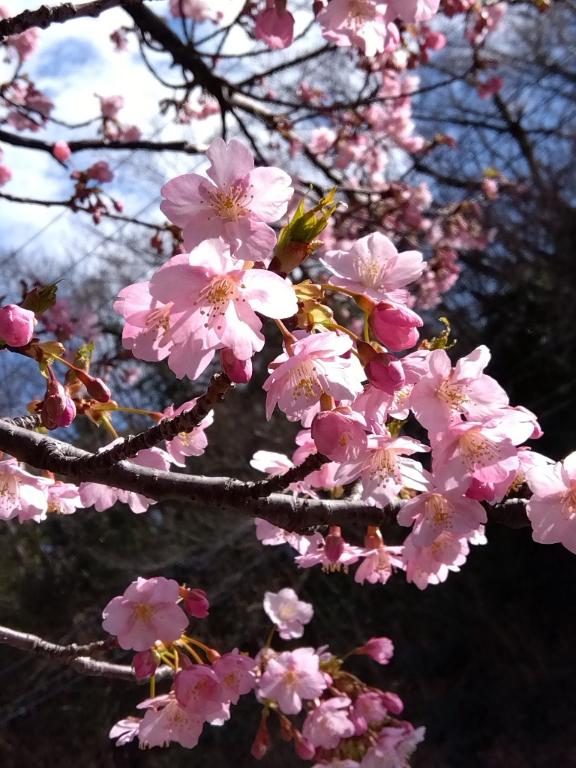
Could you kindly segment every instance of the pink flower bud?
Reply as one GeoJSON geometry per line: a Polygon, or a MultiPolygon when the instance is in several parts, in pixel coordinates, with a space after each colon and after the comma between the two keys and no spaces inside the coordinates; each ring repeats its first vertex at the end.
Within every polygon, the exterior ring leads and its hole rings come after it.
{"type": "Polygon", "coordinates": [[[267,723],[268,715],[268,710],[264,709],[262,713],[261,719],[257,733],[251,748],[251,754],[256,759],[262,759],[268,751],[271,745],[271,739],[267,723]]]}
{"type": "Polygon", "coordinates": [[[405,382],[405,375],[401,361],[388,354],[380,354],[370,360],[365,369],[368,378],[371,384],[377,388],[386,392],[392,394],[401,389],[405,382]]]}
{"type": "Polygon", "coordinates": [[[83,383],[91,397],[99,402],[106,403],[111,399],[111,391],[101,379],[94,377],[82,371],[75,371],[78,378],[83,383]]]}
{"type": "Polygon", "coordinates": [[[49,429],[55,429],[59,427],[66,427],[71,424],[76,414],[76,409],[74,403],[69,396],[64,386],[50,373],[50,377],[47,384],[46,394],[41,409],[41,419],[44,426],[49,429]]]}
{"type": "Polygon", "coordinates": [[[388,664],[392,657],[394,652],[394,647],[392,642],[389,638],[383,637],[378,637],[376,638],[372,638],[365,643],[357,652],[361,654],[370,656],[374,660],[381,664],[388,664]]]}
{"type": "Polygon", "coordinates": [[[337,563],[344,552],[345,544],[344,540],[341,535],[341,528],[338,526],[333,526],[329,529],[329,533],[326,538],[325,545],[325,554],[330,563],[337,563]]]}
{"type": "Polygon", "coordinates": [[[318,452],[332,460],[340,462],[354,460],[366,447],[367,441],[366,434],[362,425],[350,417],[338,411],[322,411],[316,415],[312,423],[311,435],[316,445],[318,452]]]}
{"type": "Polygon", "coordinates": [[[227,348],[221,350],[220,355],[221,363],[223,371],[233,383],[242,384],[249,382],[252,376],[253,369],[251,359],[243,360],[236,358],[232,350],[227,348]]]}
{"type": "Polygon", "coordinates": [[[61,162],[66,162],[70,157],[72,153],[69,146],[65,141],[59,141],[54,144],[52,152],[55,158],[61,162]]]}
{"type": "Polygon", "coordinates": [[[419,336],[417,328],[423,326],[421,317],[404,305],[390,304],[384,302],[377,305],[373,310],[370,316],[370,327],[375,337],[388,348],[394,350],[403,350],[411,348],[417,343],[419,336]]]}
{"type": "Polygon", "coordinates": [[[297,731],[295,731],[294,735],[296,755],[304,760],[313,760],[316,752],[315,747],[297,731]]]}
{"type": "Polygon", "coordinates": [[[10,346],[17,347],[24,346],[29,343],[33,336],[35,321],[35,316],[33,312],[14,304],[10,304],[0,308],[0,339],[10,346]]]}
{"type": "Polygon", "coordinates": [[[382,692],[381,696],[382,702],[388,711],[395,715],[401,714],[404,708],[403,702],[398,695],[392,692],[382,692]]]}
{"type": "Polygon", "coordinates": [[[257,39],[262,40],[272,49],[282,49],[288,47],[293,42],[294,24],[294,18],[292,14],[285,10],[280,10],[276,8],[269,8],[257,14],[254,34],[257,39]]]}
{"type": "Polygon", "coordinates": [[[11,180],[12,176],[12,171],[6,166],[0,163],[0,186],[2,186],[11,180]]]}
{"type": "Polygon", "coordinates": [[[203,590],[195,588],[196,589],[185,590],[186,594],[184,595],[183,606],[186,612],[190,615],[196,618],[202,619],[207,617],[209,612],[209,602],[206,594],[203,590]]]}
{"type": "Polygon", "coordinates": [[[133,658],[132,663],[135,675],[138,680],[149,678],[154,674],[158,665],[158,660],[152,651],[148,650],[136,653],[133,658]]]}

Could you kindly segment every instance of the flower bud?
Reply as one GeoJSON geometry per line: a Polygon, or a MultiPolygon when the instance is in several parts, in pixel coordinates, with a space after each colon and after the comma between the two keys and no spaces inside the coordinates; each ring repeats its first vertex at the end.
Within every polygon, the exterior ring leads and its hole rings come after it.
{"type": "Polygon", "coordinates": [[[134,655],[132,663],[135,675],[138,680],[150,678],[155,672],[158,665],[158,661],[154,653],[149,650],[138,652],[134,655]]]}
{"type": "Polygon", "coordinates": [[[41,418],[43,426],[51,430],[60,427],[66,427],[70,425],[74,419],[76,414],[75,404],[69,396],[64,386],[51,373],[47,385],[46,394],[41,409],[41,418]]]}
{"type": "Polygon", "coordinates": [[[318,452],[332,460],[340,462],[356,459],[362,451],[366,448],[367,442],[366,434],[361,424],[347,415],[337,411],[322,411],[316,415],[312,423],[311,435],[316,445],[318,452]]]}
{"type": "Polygon", "coordinates": [[[392,642],[389,638],[383,637],[376,637],[368,640],[362,647],[357,650],[357,653],[370,656],[374,660],[380,664],[388,664],[392,657],[394,652],[394,647],[392,642]]]}
{"type": "Polygon", "coordinates": [[[393,394],[400,389],[401,389],[405,382],[405,375],[401,361],[391,355],[385,354],[380,354],[375,357],[366,365],[365,370],[367,376],[371,384],[377,388],[389,394],[393,394]]]}
{"type": "Polygon", "coordinates": [[[24,346],[29,343],[33,336],[35,321],[35,316],[33,312],[13,304],[9,304],[0,308],[0,339],[10,346],[17,347],[24,346]]]}
{"type": "Polygon", "coordinates": [[[388,348],[394,350],[403,350],[411,348],[417,343],[419,335],[416,329],[424,324],[421,317],[404,305],[392,304],[382,302],[375,307],[370,316],[370,327],[375,337],[388,348]]]}
{"type": "Polygon", "coordinates": [[[200,589],[189,589],[181,588],[181,594],[183,598],[183,606],[186,612],[193,617],[202,619],[207,617],[209,612],[209,602],[206,593],[200,589]]]}
{"type": "Polygon", "coordinates": [[[252,362],[250,358],[246,360],[239,360],[234,354],[232,350],[228,348],[223,348],[220,353],[221,364],[224,372],[233,383],[241,384],[248,383],[252,376],[252,362]]]}
{"type": "Polygon", "coordinates": [[[66,162],[70,157],[72,153],[69,146],[65,141],[59,141],[54,144],[52,151],[55,158],[61,162],[66,162]]]}
{"type": "Polygon", "coordinates": [[[382,692],[381,696],[382,702],[388,711],[395,715],[401,714],[404,708],[404,704],[398,695],[392,692],[382,692]]]}
{"type": "Polygon", "coordinates": [[[341,535],[341,530],[340,526],[331,526],[325,542],[325,554],[330,563],[336,564],[344,552],[345,544],[344,540],[341,535]]]}
{"type": "Polygon", "coordinates": [[[272,744],[267,722],[268,716],[268,710],[264,709],[262,713],[260,724],[255,738],[251,748],[251,754],[256,759],[263,759],[272,744]]]}
{"type": "Polygon", "coordinates": [[[102,403],[107,403],[111,398],[111,391],[101,379],[94,377],[84,371],[76,368],[74,371],[76,375],[84,385],[91,397],[102,403]]]}

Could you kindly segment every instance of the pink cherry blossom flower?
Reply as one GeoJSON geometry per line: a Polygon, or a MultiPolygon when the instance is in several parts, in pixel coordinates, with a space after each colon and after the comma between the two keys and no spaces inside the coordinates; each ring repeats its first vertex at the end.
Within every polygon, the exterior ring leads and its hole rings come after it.
{"type": "Polygon", "coordinates": [[[36,321],[34,312],[14,304],[8,304],[0,308],[0,340],[13,347],[19,347],[27,345],[33,337],[35,323],[36,321]]]}
{"type": "Polygon", "coordinates": [[[304,631],[304,625],[310,622],[314,613],[312,604],[299,600],[295,591],[290,588],[285,588],[276,593],[266,591],[263,603],[264,609],[268,616],[278,629],[280,637],[285,640],[302,637],[304,631]]]}
{"type": "MultiPolygon", "coordinates": [[[[450,572],[458,572],[466,560],[469,553],[469,543],[466,537],[459,537],[448,531],[443,531],[429,546],[419,547],[414,543],[412,533],[405,539],[403,557],[405,565],[407,581],[415,584],[419,589],[423,590],[430,584],[438,584],[445,581],[450,572]]],[[[474,532],[474,543],[482,544],[486,542],[482,532],[474,532]]]]}
{"type": "Polygon", "coordinates": [[[391,12],[394,16],[398,16],[404,21],[410,23],[428,21],[437,13],[440,4],[440,0],[391,0],[391,12]]]}
{"type": "Polygon", "coordinates": [[[220,360],[223,371],[233,383],[242,384],[248,383],[252,379],[253,368],[251,359],[241,360],[236,357],[231,349],[223,348],[220,352],[220,360]]]}
{"type": "Polygon", "coordinates": [[[341,484],[347,484],[360,477],[363,485],[362,497],[370,503],[382,506],[386,506],[394,501],[402,487],[411,488],[415,490],[426,490],[426,484],[421,463],[405,457],[416,452],[427,452],[429,447],[411,438],[405,437],[392,438],[389,434],[369,435],[366,451],[356,460],[342,464],[336,474],[336,480],[341,484]]]}
{"type": "Polygon", "coordinates": [[[382,693],[374,691],[371,691],[361,694],[355,699],[350,718],[354,725],[354,735],[361,735],[367,732],[370,727],[378,726],[383,723],[387,715],[387,711],[382,693]]]}
{"type": "MultiPolygon", "coordinates": [[[[107,486],[97,483],[85,482],[80,484],[79,492],[84,507],[94,506],[96,510],[100,512],[110,508],[118,501],[127,504],[136,515],[145,512],[151,504],[157,502],[138,493],[107,486]]],[[[134,464],[165,471],[169,468],[171,457],[165,452],[157,448],[140,450],[130,461],[134,464]]],[[[109,444],[108,449],[122,438],[109,444]]]]}
{"type": "Polygon", "coordinates": [[[256,39],[264,41],[272,50],[282,49],[290,46],[293,40],[294,26],[294,18],[292,14],[286,10],[286,4],[285,0],[269,0],[266,9],[257,14],[255,21],[254,35],[256,39]]]}
{"type": "Polygon", "coordinates": [[[142,721],[140,718],[132,717],[128,717],[117,722],[111,729],[109,733],[109,738],[116,739],[116,747],[124,746],[132,741],[138,734],[139,728],[142,721]]]}
{"type": "Polygon", "coordinates": [[[354,735],[355,730],[354,725],[350,719],[349,709],[352,701],[345,695],[333,697],[323,702],[310,711],[304,723],[302,731],[304,738],[316,747],[327,749],[335,749],[341,741],[354,735]]]}
{"type": "Polygon", "coordinates": [[[414,752],[418,744],[423,741],[425,734],[425,728],[415,728],[409,723],[405,721],[398,726],[389,726],[379,730],[377,743],[368,750],[361,762],[361,768],[405,768],[408,764],[408,759],[414,752]]]}
{"type": "Polygon", "coordinates": [[[314,534],[311,536],[307,536],[289,532],[264,520],[259,518],[255,518],[256,532],[257,539],[264,545],[271,546],[279,546],[284,544],[288,544],[294,549],[301,554],[305,554],[311,547],[315,546],[315,542],[319,540],[323,541],[321,534],[314,534]]]}
{"type": "Polygon", "coordinates": [[[114,177],[114,173],[110,168],[108,162],[104,160],[98,161],[88,168],[86,172],[89,178],[99,182],[104,183],[112,181],[114,177]]]}
{"type": "Polygon", "coordinates": [[[394,569],[403,569],[404,565],[402,559],[403,546],[389,546],[382,543],[371,549],[366,549],[360,552],[363,559],[361,563],[356,570],[354,577],[355,582],[362,584],[366,582],[373,584],[380,583],[385,585],[393,573],[394,569]]]}
{"type": "Polygon", "coordinates": [[[212,668],[219,681],[224,699],[232,704],[236,704],[241,696],[248,693],[254,689],[256,682],[254,671],[256,665],[254,659],[241,653],[236,649],[225,654],[215,661],[212,668]]]}
{"type": "Polygon", "coordinates": [[[483,421],[497,415],[508,403],[508,397],[500,385],[492,378],[482,373],[490,359],[490,353],[487,347],[481,346],[468,355],[460,359],[453,368],[446,352],[441,349],[432,351],[428,357],[428,371],[415,385],[410,398],[410,405],[416,417],[427,430],[435,432],[440,431],[452,424],[459,423],[464,415],[468,420],[483,421]]]}
{"type": "Polygon", "coordinates": [[[307,416],[313,417],[313,408],[318,404],[323,393],[330,395],[337,401],[352,400],[363,390],[362,384],[364,372],[357,358],[350,353],[353,345],[349,337],[329,331],[325,331],[300,338],[292,346],[289,352],[279,356],[270,365],[271,374],[264,383],[263,388],[267,392],[266,413],[268,420],[277,404],[290,420],[302,419],[306,427],[307,416]]]}
{"type": "Polygon", "coordinates": [[[196,21],[203,21],[208,20],[223,26],[227,26],[233,22],[242,11],[245,4],[245,0],[170,0],[170,12],[176,17],[183,17],[190,18],[196,21]]]}
{"type": "Polygon", "coordinates": [[[286,213],[288,203],[293,193],[290,176],[276,167],[254,168],[254,159],[248,148],[240,140],[233,139],[227,143],[220,139],[215,139],[206,152],[212,164],[207,172],[209,179],[194,173],[177,177],[163,186],[161,195],[165,198],[160,208],[168,218],[183,229],[184,245],[189,249],[210,238],[221,237],[229,244],[231,251],[237,258],[270,263],[277,236],[268,224],[277,221],[286,213]]]}
{"type": "Polygon", "coordinates": [[[178,316],[179,320],[167,328],[166,334],[175,347],[170,354],[169,365],[180,379],[184,374],[194,379],[205,369],[217,349],[228,348],[238,360],[247,360],[264,347],[264,337],[261,332],[262,323],[255,312],[277,319],[291,316],[297,312],[297,299],[293,288],[287,281],[275,274],[262,269],[245,269],[231,255],[228,247],[221,239],[204,241],[185,258],[180,255],[171,259],[155,273],[150,282],[150,293],[154,298],[171,306],[170,312],[178,316]]]}
{"type": "Polygon", "coordinates": [[[298,649],[277,654],[267,661],[265,670],[258,684],[258,693],[261,698],[275,700],[283,714],[298,714],[302,708],[302,701],[316,698],[322,694],[328,685],[325,675],[319,669],[320,658],[312,648],[298,648],[298,649]]]}
{"type": "Polygon", "coordinates": [[[463,495],[462,487],[449,488],[435,487],[430,480],[429,490],[407,501],[399,512],[397,518],[400,525],[407,526],[413,526],[412,535],[412,541],[417,546],[424,547],[432,545],[435,539],[444,531],[448,531],[458,537],[464,537],[476,530],[487,521],[486,511],[480,502],[463,495]]]}
{"type": "Polygon", "coordinates": [[[294,466],[293,462],[284,454],[262,450],[255,452],[249,464],[257,470],[272,476],[282,475],[294,466]]]}
{"type": "Polygon", "coordinates": [[[330,251],[320,260],[334,273],[329,282],[368,296],[377,302],[388,301],[400,302],[407,300],[407,292],[402,289],[419,278],[424,268],[422,254],[417,251],[406,251],[399,253],[391,240],[381,233],[377,232],[357,240],[348,251],[330,251]]]}
{"type": "Polygon", "coordinates": [[[229,714],[225,704],[225,698],[219,678],[211,667],[197,664],[189,669],[184,669],[176,675],[174,686],[176,698],[180,704],[189,714],[203,722],[219,719],[228,719],[229,714]]]}
{"type": "Polygon", "coordinates": [[[56,481],[47,487],[48,496],[48,505],[47,512],[62,515],[67,515],[75,513],[79,508],[83,508],[83,504],[79,494],[79,489],[76,485],[59,481],[56,481]]]}
{"type": "Polygon", "coordinates": [[[517,474],[519,463],[515,442],[522,442],[525,438],[514,426],[512,419],[500,418],[481,423],[471,421],[453,425],[445,432],[431,435],[432,440],[434,473],[439,486],[449,487],[462,486],[463,482],[471,482],[473,478],[480,483],[497,487],[493,500],[500,500],[504,495],[517,474]]]}
{"type": "Polygon", "coordinates": [[[118,113],[124,105],[124,100],[123,96],[119,95],[117,96],[103,97],[99,97],[102,116],[109,119],[115,119],[118,113]]]}
{"type": "Polygon", "coordinates": [[[318,14],[317,19],[322,26],[324,37],[333,42],[338,46],[356,46],[368,57],[384,52],[389,32],[389,22],[386,16],[387,12],[387,4],[373,0],[333,0],[318,14]]]}
{"type": "Polygon", "coordinates": [[[151,748],[155,746],[166,747],[172,742],[178,743],[182,746],[190,749],[196,747],[203,728],[203,721],[187,711],[171,693],[139,704],[139,708],[147,708],[147,712],[140,724],[138,731],[139,744],[143,748],[151,748]]]}
{"type": "Polygon", "coordinates": [[[370,359],[365,368],[366,374],[371,384],[378,389],[392,395],[396,392],[402,389],[406,381],[406,377],[401,360],[400,360],[389,354],[381,353],[370,359]]]}
{"type": "MultiPolygon", "coordinates": [[[[185,466],[185,458],[191,456],[200,456],[205,452],[208,442],[205,431],[213,423],[214,417],[214,411],[210,411],[208,415],[190,432],[184,432],[180,433],[174,438],[166,443],[166,449],[172,458],[173,463],[179,466],[185,466]]],[[[168,419],[179,415],[186,411],[192,410],[198,399],[194,399],[184,403],[178,407],[170,406],[164,409],[163,413],[164,417],[159,423],[168,419]]]]}
{"type": "Polygon", "coordinates": [[[188,624],[188,620],[183,610],[176,604],[179,597],[179,586],[176,581],[159,577],[148,579],[138,578],[126,589],[123,595],[112,599],[103,610],[103,630],[117,637],[119,646],[126,650],[130,649],[141,651],[150,649],[156,641],[170,642],[178,639],[188,624]]]}
{"type": "Polygon", "coordinates": [[[347,571],[349,565],[358,561],[362,553],[362,549],[342,541],[338,551],[338,557],[336,560],[334,550],[326,546],[326,541],[319,533],[314,540],[313,539],[305,552],[295,558],[295,561],[300,568],[308,568],[320,565],[325,572],[333,572],[341,570],[347,571]]]}
{"type": "Polygon", "coordinates": [[[527,482],[533,494],[529,501],[526,511],[532,525],[534,541],[544,544],[561,543],[571,552],[576,553],[576,452],[572,452],[562,461],[549,466],[534,467],[526,473],[527,482]]]}
{"type": "Polygon", "coordinates": [[[48,507],[48,500],[47,491],[52,482],[46,478],[35,476],[21,469],[16,459],[10,458],[0,461],[0,519],[7,520],[18,517],[20,524],[30,519],[39,522],[45,519],[48,507]]]}

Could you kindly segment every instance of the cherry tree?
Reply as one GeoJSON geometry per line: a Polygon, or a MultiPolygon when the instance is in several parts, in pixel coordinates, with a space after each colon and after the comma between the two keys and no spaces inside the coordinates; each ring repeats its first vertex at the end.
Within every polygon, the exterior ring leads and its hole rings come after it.
{"type": "MultiPolygon", "coordinates": [[[[506,98],[506,79],[497,72],[508,51],[497,37],[518,22],[517,13],[546,14],[547,3],[470,2],[466,0],[331,0],[327,2],[173,0],[159,9],[140,0],[96,0],[17,12],[2,8],[0,28],[10,75],[0,88],[2,115],[0,143],[49,157],[68,185],[68,198],[40,199],[21,189],[6,157],[0,169],[4,203],[67,209],[101,227],[114,222],[146,232],[150,271],[119,287],[113,306],[94,318],[71,312],[57,282],[25,283],[0,306],[1,355],[27,359],[36,372],[26,415],[11,413],[0,419],[0,518],[27,526],[94,508],[104,513],[120,502],[137,516],[169,500],[221,510],[253,523],[253,534],[264,547],[281,547],[293,557],[293,575],[314,567],[387,590],[396,579],[433,590],[464,568],[472,548],[486,544],[486,523],[531,527],[534,541],[576,551],[576,452],[556,463],[531,445],[543,434],[536,414],[514,401],[488,371],[491,354],[486,345],[456,349],[449,318],[437,319],[438,309],[466,262],[493,240],[489,205],[500,195],[521,195],[525,168],[543,185],[542,167],[520,113],[506,98]],[[110,56],[135,56],[163,91],[154,109],[186,138],[156,140],[153,127],[123,121],[125,94],[94,95],[98,115],[58,119],[58,106],[27,70],[51,29],[112,12],[122,20],[110,36],[110,56]],[[455,87],[459,100],[490,100],[523,156],[519,167],[487,168],[471,178],[448,176],[435,163],[459,147],[449,129],[421,135],[414,111],[431,94],[455,87]],[[282,417],[297,427],[290,456],[261,447],[244,461],[263,475],[258,479],[192,473],[227,398],[256,382],[265,419],[282,417]],[[150,220],[131,210],[107,187],[113,180],[112,153],[177,154],[180,173],[168,174],[159,164],[161,201],[150,220]],[[128,404],[125,390],[138,383],[138,360],[192,385],[193,398],[175,402],[128,404]],[[113,355],[102,339],[103,318],[112,310],[122,330],[113,355]],[[75,444],[87,424],[106,439],[89,451],[75,444]],[[124,434],[130,414],[148,420],[136,434],[124,434]]],[[[344,652],[300,643],[315,610],[291,585],[262,594],[263,610],[273,624],[257,649],[217,646],[203,630],[212,596],[197,583],[134,573],[134,580],[102,606],[103,640],[62,645],[9,627],[0,627],[0,643],[57,660],[78,672],[147,685],[137,708],[109,727],[116,745],[195,748],[203,732],[231,721],[242,698],[253,694],[261,711],[250,754],[263,759],[285,739],[300,760],[319,768],[405,767],[425,734],[425,723],[413,723],[397,691],[384,690],[355,672],[355,657],[393,665],[393,641],[381,633],[344,652]]],[[[449,123],[458,123],[458,105],[452,102],[449,123]]],[[[137,186],[140,171],[133,163],[129,169],[137,186]]]]}

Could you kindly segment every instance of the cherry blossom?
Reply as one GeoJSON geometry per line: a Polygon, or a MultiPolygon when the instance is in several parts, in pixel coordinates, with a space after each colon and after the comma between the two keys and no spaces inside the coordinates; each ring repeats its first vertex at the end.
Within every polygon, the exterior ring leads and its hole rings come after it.
{"type": "Polygon", "coordinates": [[[197,664],[189,669],[184,669],[177,674],[174,685],[175,696],[178,701],[188,714],[198,719],[202,722],[221,719],[226,720],[229,716],[229,711],[225,702],[225,698],[222,693],[220,680],[215,672],[211,667],[197,664]]]}
{"type": "MultiPolygon", "coordinates": [[[[129,506],[134,513],[139,514],[145,512],[155,501],[135,492],[127,491],[98,483],[84,482],[80,484],[79,492],[84,507],[94,506],[97,511],[101,512],[113,506],[118,500],[129,506]]],[[[167,470],[170,464],[171,457],[160,449],[155,448],[141,450],[131,459],[131,463],[142,466],[163,470],[167,470]]],[[[113,441],[108,447],[112,446],[119,441],[113,441]]]]}
{"type": "MultiPolygon", "coordinates": [[[[179,466],[185,466],[186,457],[193,456],[199,456],[203,454],[207,446],[208,441],[204,431],[213,423],[214,417],[213,411],[210,412],[192,431],[179,433],[176,437],[166,443],[166,449],[172,458],[172,462],[179,466]]],[[[179,415],[185,412],[193,409],[198,399],[194,399],[184,403],[176,408],[169,406],[163,410],[163,414],[164,418],[160,420],[160,423],[165,420],[179,415]]]]}
{"type": "Polygon", "coordinates": [[[390,30],[387,15],[387,4],[373,0],[332,0],[316,18],[322,27],[324,36],[339,46],[355,46],[361,49],[366,56],[371,57],[384,51],[390,30]]]}
{"type": "Polygon", "coordinates": [[[288,203],[293,193],[290,177],[283,171],[274,167],[254,168],[254,158],[248,149],[241,141],[234,139],[227,143],[220,139],[215,139],[206,153],[211,162],[207,178],[194,173],[180,176],[166,183],[162,188],[163,202],[160,208],[171,221],[183,228],[184,244],[187,249],[192,249],[204,240],[221,236],[229,245],[232,253],[239,259],[254,260],[268,263],[271,259],[277,236],[268,224],[278,221],[286,212],[288,203]]]}
{"type": "Polygon", "coordinates": [[[48,508],[48,500],[47,491],[52,481],[45,478],[35,476],[21,469],[16,459],[10,457],[0,461],[0,519],[7,520],[17,517],[21,523],[31,519],[37,522],[45,519],[48,508]]]}
{"type": "Polygon", "coordinates": [[[416,417],[427,430],[436,432],[461,421],[462,416],[473,421],[482,421],[497,415],[500,410],[508,405],[508,397],[500,385],[492,378],[482,373],[490,359],[489,350],[484,346],[480,346],[468,355],[460,359],[453,369],[446,351],[439,349],[431,352],[428,358],[428,371],[415,385],[410,398],[410,405],[416,417]]]}
{"type": "Polygon", "coordinates": [[[76,485],[59,481],[55,481],[47,488],[48,496],[48,505],[47,512],[63,515],[67,515],[75,513],[78,509],[82,508],[83,504],[79,494],[79,490],[76,485]]]}
{"type": "Polygon", "coordinates": [[[330,395],[337,401],[351,400],[362,391],[363,369],[354,354],[349,354],[353,346],[350,338],[330,331],[325,331],[297,339],[288,351],[275,359],[269,366],[270,375],[262,387],[267,392],[266,413],[268,420],[277,404],[290,420],[302,419],[304,426],[314,415],[312,410],[324,393],[330,395]]]}
{"type": "Polygon", "coordinates": [[[349,251],[330,251],[322,259],[322,263],[330,269],[333,275],[330,279],[331,283],[370,297],[376,302],[389,301],[398,302],[407,300],[407,292],[402,289],[419,278],[424,268],[422,254],[417,251],[406,251],[399,253],[390,239],[381,233],[377,232],[357,240],[349,251]]]}
{"type": "Polygon", "coordinates": [[[362,497],[373,504],[385,506],[393,501],[403,486],[417,490],[425,490],[426,483],[420,463],[404,456],[419,452],[425,452],[429,450],[427,446],[411,438],[405,437],[392,438],[389,434],[369,435],[366,451],[357,459],[342,464],[336,475],[337,481],[344,485],[360,477],[363,485],[362,497]]]}
{"type": "Polygon", "coordinates": [[[255,687],[256,681],[254,673],[255,661],[250,657],[242,653],[236,649],[231,652],[225,654],[215,661],[212,668],[220,683],[222,694],[226,700],[233,704],[237,703],[240,696],[249,693],[255,687]]]}
{"type": "Polygon", "coordinates": [[[544,544],[560,543],[572,552],[576,554],[576,452],[572,452],[562,461],[549,466],[540,466],[527,470],[526,479],[533,494],[527,506],[527,514],[532,525],[534,541],[544,544]]]}
{"type": "Polygon", "coordinates": [[[228,348],[238,360],[247,360],[264,346],[264,337],[261,332],[262,324],[256,312],[272,318],[286,318],[296,313],[298,307],[294,290],[288,282],[274,273],[261,269],[246,269],[231,256],[229,248],[222,239],[202,241],[188,256],[179,255],[171,259],[153,275],[149,287],[152,296],[169,307],[179,320],[168,326],[162,337],[172,344],[168,363],[179,379],[185,374],[194,379],[206,368],[217,349],[228,348]]]}
{"type": "Polygon", "coordinates": [[[138,728],[138,735],[140,746],[144,748],[150,748],[156,746],[168,746],[171,742],[175,742],[186,748],[194,748],[197,744],[203,728],[203,721],[188,712],[173,695],[169,694],[150,700],[139,705],[148,709],[138,728]]]}
{"type": "Polygon", "coordinates": [[[286,640],[301,637],[304,632],[304,625],[310,622],[313,616],[313,608],[311,604],[299,600],[295,591],[290,588],[285,588],[276,593],[266,592],[263,604],[265,612],[276,626],[279,632],[280,637],[286,640]]]}
{"type": "Polygon", "coordinates": [[[139,578],[129,586],[121,597],[115,597],[108,603],[103,612],[103,629],[116,637],[121,648],[142,651],[149,649],[158,639],[167,642],[178,639],[188,624],[188,620],[182,609],[176,604],[179,597],[179,586],[176,581],[159,577],[148,579],[139,578]]]}
{"type": "Polygon", "coordinates": [[[393,656],[394,652],[394,646],[392,641],[386,637],[373,637],[368,640],[357,652],[368,656],[380,664],[385,665],[389,663],[393,656]]]}
{"type": "Polygon", "coordinates": [[[327,700],[323,701],[309,713],[304,723],[302,733],[304,737],[314,746],[326,749],[335,749],[341,740],[351,737],[355,732],[355,727],[350,718],[349,708],[352,701],[346,696],[335,696],[327,700]]]}
{"type": "Polygon", "coordinates": [[[314,699],[322,694],[328,685],[325,675],[319,669],[320,658],[312,648],[298,648],[293,651],[288,651],[277,654],[267,660],[265,670],[258,683],[258,692],[260,697],[276,701],[281,711],[286,714],[298,714],[302,708],[302,700],[314,699]]]}

